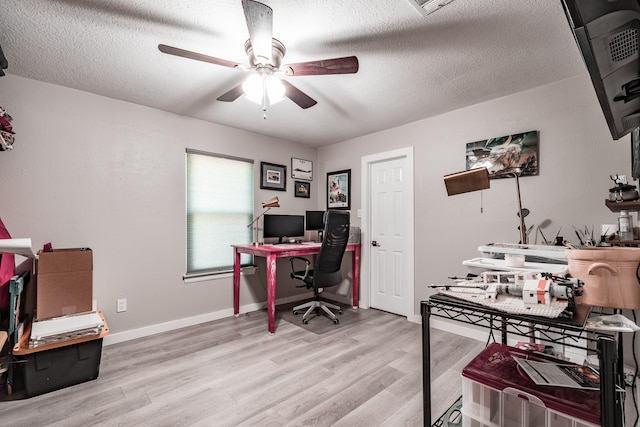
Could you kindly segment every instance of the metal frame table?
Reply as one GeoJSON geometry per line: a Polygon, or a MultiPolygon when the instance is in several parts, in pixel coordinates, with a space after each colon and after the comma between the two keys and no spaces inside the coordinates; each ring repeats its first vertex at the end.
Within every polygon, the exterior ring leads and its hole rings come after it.
{"type": "Polygon", "coordinates": [[[590,306],[579,305],[571,319],[554,319],[535,316],[511,314],[495,310],[491,308],[443,295],[435,295],[421,303],[423,354],[423,400],[424,426],[431,426],[431,390],[430,337],[430,320],[432,316],[478,326],[490,329],[490,339],[495,329],[499,329],[501,334],[501,344],[507,344],[508,334],[529,338],[533,336],[539,341],[551,344],[561,343],[565,346],[597,352],[599,358],[601,397],[601,425],[608,427],[622,427],[621,397],[616,392],[617,359],[622,353],[621,346],[617,353],[615,339],[607,334],[593,338],[583,328],[590,311],[590,306]]]}

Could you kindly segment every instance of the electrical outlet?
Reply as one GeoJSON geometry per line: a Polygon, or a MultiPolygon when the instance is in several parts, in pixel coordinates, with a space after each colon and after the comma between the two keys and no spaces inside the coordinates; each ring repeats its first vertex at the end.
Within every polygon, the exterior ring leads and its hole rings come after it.
{"type": "Polygon", "coordinates": [[[127,300],[125,299],[118,299],[117,301],[117,305],[116,312],[120,313],[121,312],[126,312],[127,308],[127,300]]]}

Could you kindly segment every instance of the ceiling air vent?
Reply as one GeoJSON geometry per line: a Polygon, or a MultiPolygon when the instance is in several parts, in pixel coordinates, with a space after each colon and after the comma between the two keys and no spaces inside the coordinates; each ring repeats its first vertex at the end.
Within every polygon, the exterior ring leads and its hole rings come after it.
{"type": "Polygon", "coordinates": [[[445,6],[454,1],[455,0],[409,0],[410,3],[416,7],[419,11],[425,15],[430,14],[440,9],[445,6]]]}

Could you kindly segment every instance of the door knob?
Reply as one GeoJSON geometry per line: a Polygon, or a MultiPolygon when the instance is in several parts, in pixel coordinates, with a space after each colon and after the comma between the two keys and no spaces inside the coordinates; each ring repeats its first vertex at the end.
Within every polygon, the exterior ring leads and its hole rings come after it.
{"type": "Polygon", "coordinates": [[[371,244],[372,246],[376,247],[380,247],[380,244],[376,241],[372,241],[371,244]]]}

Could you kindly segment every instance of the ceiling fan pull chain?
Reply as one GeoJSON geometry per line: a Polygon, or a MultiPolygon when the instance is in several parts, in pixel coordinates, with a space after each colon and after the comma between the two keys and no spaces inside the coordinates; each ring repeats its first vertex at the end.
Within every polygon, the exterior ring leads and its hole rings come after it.
{"type": "Polygon", "coordinates": [[[269,101],[267,88],[266,75],[262,73],[262,101],[263,119],[266,120],[266,114],[267,106],[269,105],[269,101]]]}

